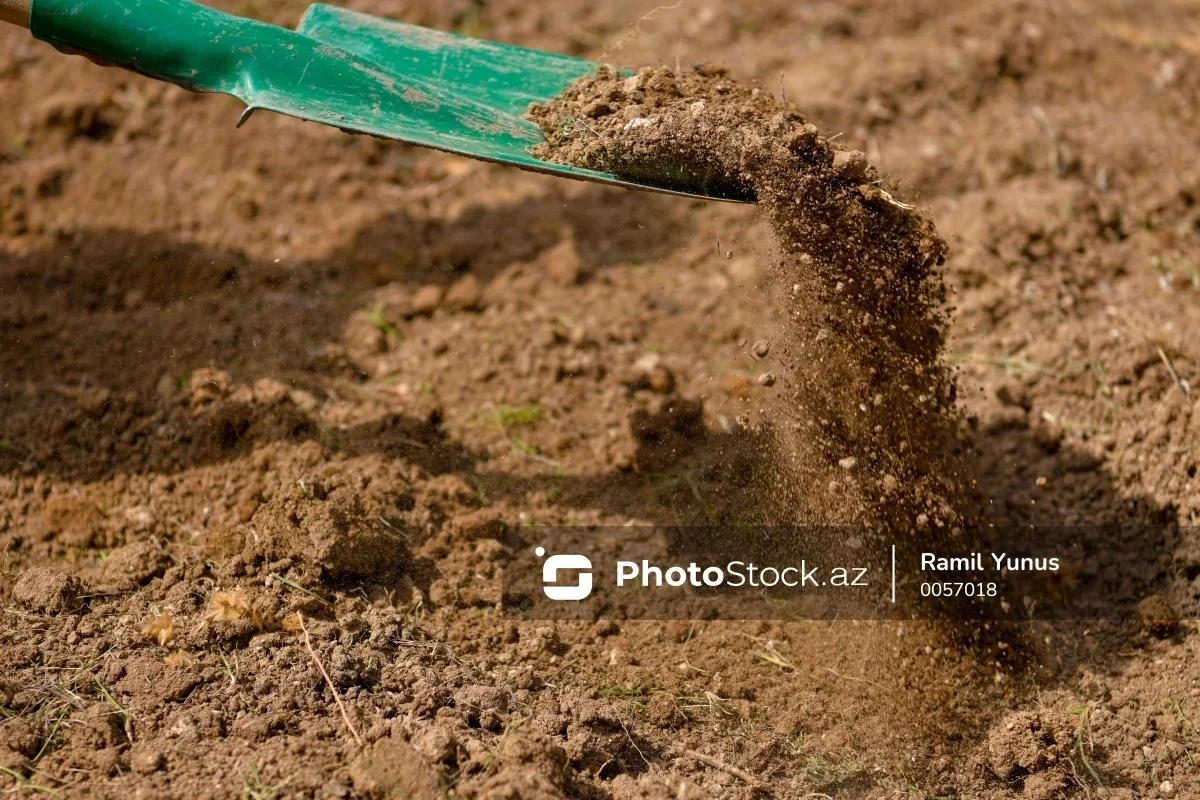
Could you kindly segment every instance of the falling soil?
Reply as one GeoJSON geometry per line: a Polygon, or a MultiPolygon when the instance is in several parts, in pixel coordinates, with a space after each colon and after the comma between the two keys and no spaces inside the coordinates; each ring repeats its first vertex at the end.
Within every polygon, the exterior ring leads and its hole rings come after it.
{"type": "Polygon", "coordinates": [[[644,68],[629,76],[605,65],[579,80],[552,102],[532,105],[528,115],[542,127],[548,141],[535,150],[540,157],[660,185],[754,197],[771,225],[775,241],[760,246],[776,313],[761,323],[778,331],[777,341],[758,340],[748,352],[765,370],[759,385],[774,387],[771,409],[760,422],[774,451],[776,471],[746,500],[761,518],[777,523],[878,525],[904,530],[955,523],[965,482],[957,454],[953,379],[942,355],[947,323],[942,267],[948,247],[925,216],[890,195],[864,153],[834,145],[794,107],[731,79],[724,68],[705,64],[679,75],[666,67],[644,68]]]}

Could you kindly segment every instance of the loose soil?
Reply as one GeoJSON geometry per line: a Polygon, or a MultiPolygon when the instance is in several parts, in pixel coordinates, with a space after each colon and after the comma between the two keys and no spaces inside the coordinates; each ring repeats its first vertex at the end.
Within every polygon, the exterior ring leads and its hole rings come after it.
{"type": "Polygon", "coordinates": [[[776,304],[759,328],[779,332],[773,342],[759,339],[748,353],[765,367],[757,382],[779,397],[759,425],[772,451],[758,454],[776,467],[767,483],[746,487],[742,498],[776,522],[871,525],[885,533],[959,522],[954,506],[962,506],[961,467],[955,464],[954,386],[941,352],[946,324],[942,273],[946,246],[929,221],[876,185],[882,181],[862,152],[836,148],[793,106],[778,103],[769,93],[733,82],[723,68],[705,64],[679,76],[667,67],[647,68],[628,76],[606,66],[574,83],[561,97],[529,110],[548,138],[538,150],[540,157],[659,183],[668,180],[749,189],[771,226],[775,241],[761,245],[773,257],[760,267],[764,291],[776,304]]]}
{"type": "MultiPolygon", "coordinates": [[[[600,797],[1188,797],[1200,794],[1200,648],[1194,627],[1200,590],[1200,423],[1196,408],[1200,209],[1198,8],[1187,3],[1046,5],[1015,0],[881,4],[562,2],[359,2],[358,10],[610,62],[676,90],[610,99],[608,114],[576,114],[633,164],[662,164],[686,130],[688,159],[757,193],[759,209],[574,184],[260,114],[238,131],[236,102],[190,94],[59,54],[14,29],[1,32],[0,233],[0,781],[19,794],[142,797],[600,797]],[[1144,623],[1052,623],[966,634],[928,623],[510,622],[497,612],[505,547],[523,525],[793,521],[818,513],[843,521],[1019,524],[1161,525],[1173,562],[1144,602],[1144,623]],[[742,163],[706,125],[744,131],[758,159],[742,163]]],[[[225,9],[295,25],[303,4],[282,0],[225,9]]],[[[552,127],[571,158],[612,158],[576,127],[552,127]]],[[[629,80],[602,72],[585,94],[629,80]]]]}

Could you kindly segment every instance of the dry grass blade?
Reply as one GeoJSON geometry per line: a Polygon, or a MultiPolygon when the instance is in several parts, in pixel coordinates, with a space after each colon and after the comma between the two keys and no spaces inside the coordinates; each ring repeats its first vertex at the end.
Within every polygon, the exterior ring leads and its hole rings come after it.
{"type": "Polygon", "coordinates": [[[706,711],[715,718],[736,716],[736,712],[728,706],[729,701],[708,690],[704,690],[703,697],[691,698],[678,698],[684,702],[680,707],[683,712],[701,710],[706,711]]]}
{"type": "Polygon", "coordinates": [[[765,648],[754,652],[755,657],[760,661],[774,665],[785,671],[794,671],[795,667],[793,663],[781,654],[777,650],[773,641],[768,641],[765,648]]]}
{"type": "Polygon", "coordinates": [[[26,777],[20,772],[9,767],[0,765],[0,772],[10,777],[15,781],[15,785],[11,789],[5,790],[5,793],[19,793],[24,792],[43,793],[55,797],[61,797],[60,793],[54,789],[35,782],[31,779],[26,777]]]}
{"type": "Polygon", "coordinates": [[[1158,347],[1156,351],[1178,389],[1183,395],[1185,399],[1190,401],[1190,386],[1187,381],[1182,380],[1176,371],[1172,362],[1168,357],[1162,347],[1158,347]]]}
{"type": "MultiPolygon", "coordinates": [[[[269,577],[288,587],[305,595],[327,606],[332,607],[332,603],[327,600],[316,593],[293,580],[275,572],[271,572],[269,577]]],[[[383,521],[382,516],[379,520],[383,521]]]]}
{"type": "Polygon", "coordinates": [[[685,749],[681,752],[686,756],[702,762],[709,766],[722,771],[739,779],[751,787],[763,788],[763,784],[756,778],[745,771],[721,761],[713,757],[698,751],[685,749]]]}
{"type": "Polygon", "coordinates": [[[134,736],[132,722],[132,716],[127,708],[121,705],[109,689],[102,683],[98,679],[94,679],[95,686],[107,704],[111,706],[116,714],[121,719],[124,732],[129,742],[134,742],[134,736]]]}
{"type": "Polygon", "coordinates": [[[352,722],[335,685],[311,644],[311,640],[301,613],[297,612],[298,622],[303,635],[305,645],[307,650],[330,689],[346,725],[357,744],[362,747],[364,742],[352,722]]]}

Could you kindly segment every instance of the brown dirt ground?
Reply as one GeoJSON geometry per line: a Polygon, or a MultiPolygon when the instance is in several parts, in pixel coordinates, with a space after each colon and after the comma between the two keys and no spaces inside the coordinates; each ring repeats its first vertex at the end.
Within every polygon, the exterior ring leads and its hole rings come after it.
{"type": "MultiPolygon", "coordinates": [[[[721,518],[745,503],[732,488],[770,468],[741,425],[777,396],[743,345],[774,333],[766,223],[749,207],[676,199],[550,179],[263,115],[236,131],[237,102],[187,93],[66,57],[9,29],[0,34],[0,706],[0,782],[19,793],[88,797],[434,797],[446,788],[469,797],[1014,796],[1200,796],[1200,643],[1193,621],[1162,637],[1127,624],[1041,624],[970,639],[924,623],[514,623],[498,618],[499,568],[508,532],[528,523],[683,523],[721,518]],[[306,640],[345,702],[349,731],[306,640]]],[[[945,272],[955,312],[946,344],[967,422],[961,443],[993,521],[1172,525],[1175,569],[1160,580],[1168,601],[1195,618],[1200,581],[1200,421],[1195,390],[1200,322],[1200,5],[1183,0],[1150,3],[792,3],[512,2],[364,0],[353,7],[402,20],[632,65],[716,62],[796,104],[821,132],[903,182],[951,246],[945,272]]],[[[294,25],[302,3],[222,4],[224,8],[294,25]]]]}

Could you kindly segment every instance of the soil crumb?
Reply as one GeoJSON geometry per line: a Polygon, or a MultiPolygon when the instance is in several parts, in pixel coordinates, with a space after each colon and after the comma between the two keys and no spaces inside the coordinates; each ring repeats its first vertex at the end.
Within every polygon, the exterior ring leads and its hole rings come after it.
{"type": "Polygon", "coordinates": [[[762,324],[780,326],[777,341],[758,340],[746,354],[770,370],[759,384],[773,388],[774,401],[760,430],[772,444],[778,467],[750,499],[755,514],[776,523],[854,523],[899,527],[945,526],[959,521],[967,484],[956,459],[955,383],[941,356],[947,325],[946,291],[941,271],[948,248],[929,219],[888,192],[862,152],[839,149],[794,107],[761,90],[733,82],[723,68],[703,64],[682,75],[662,66],[627,75],[603,65],[547,104],[532,104],[528,114],[543,130],[547,141],[535,151],[543,159],[596,169],[653,184],[756,199],[774,234],[766,290],[778,311],[762,324]]]}

